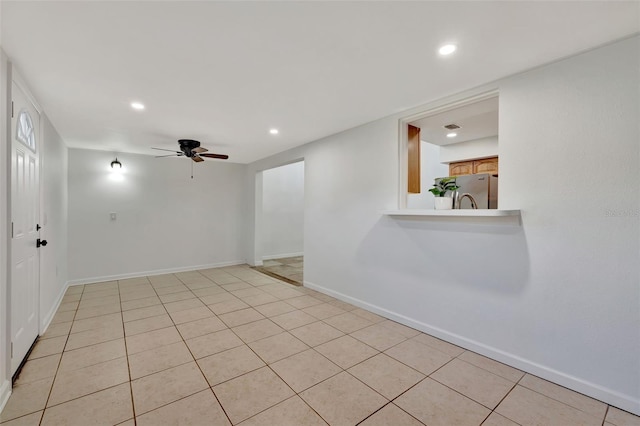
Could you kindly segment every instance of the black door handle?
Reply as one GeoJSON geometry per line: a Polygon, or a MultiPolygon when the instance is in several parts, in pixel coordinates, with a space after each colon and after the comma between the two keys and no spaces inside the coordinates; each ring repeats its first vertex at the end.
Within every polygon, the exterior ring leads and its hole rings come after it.
{"type": "Polygon", "coordinates": [[[42,247],[40,246],[45,246],[49,243],[45,240],[42,240],[38,238],[37,241],[37,248],[42,247]]]}

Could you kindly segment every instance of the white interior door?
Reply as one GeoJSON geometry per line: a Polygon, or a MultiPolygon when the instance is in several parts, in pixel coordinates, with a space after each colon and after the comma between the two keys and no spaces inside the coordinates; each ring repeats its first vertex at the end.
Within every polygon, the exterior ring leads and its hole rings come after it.
{"type": "Polygon", "coordinates": [[[11,336],[12,348],[11,373],[14,374],[39,334],[39,253],[37,248],[39,211],[39,113],[18,85],[12,84],[12,97],[11,144],[11,218],[12,222],[11,275],[11,336]]]}

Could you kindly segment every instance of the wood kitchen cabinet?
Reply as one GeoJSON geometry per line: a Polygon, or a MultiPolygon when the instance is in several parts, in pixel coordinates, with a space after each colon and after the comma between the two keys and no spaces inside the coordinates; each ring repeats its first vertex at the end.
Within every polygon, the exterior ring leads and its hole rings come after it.
{"type": "Polygon", "coordinates": [[[498,174],[498,156],[484,159],[450,163],[449,168],[449,176],[459,176],[473,174],[489,173],[490,174],[498,174]]]}
{"type": "Polygon", "coordinates": [[[494,174],[498,174],[498,157],[494,157],[492,158],[482,159],[473,161],[473,173],[476,174],[485,173],[494,174]]]}
{"type": "Polygon", "coordinates": [[[449,176],[457,176],[473,174],[473,161],[467,161],[463,162],[450,163],[449,168],[449,176]]]}

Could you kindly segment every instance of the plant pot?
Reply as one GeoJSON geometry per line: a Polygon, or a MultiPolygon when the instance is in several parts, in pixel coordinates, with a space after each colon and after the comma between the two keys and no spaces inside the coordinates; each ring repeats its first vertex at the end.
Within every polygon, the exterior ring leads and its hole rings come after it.
{"type": "Polygon", "coordinates": [[[453,202],[453,198],[452,197],[448,197],[444,196],[446,197],[436,197],[434,198],[435,202],[435,209],[438,210],[451,210],[452,208],[453,202]]]}

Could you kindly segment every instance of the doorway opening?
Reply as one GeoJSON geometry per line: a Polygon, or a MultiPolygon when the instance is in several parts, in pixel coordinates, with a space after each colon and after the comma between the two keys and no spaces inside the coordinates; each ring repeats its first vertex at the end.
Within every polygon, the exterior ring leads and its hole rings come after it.
{"type": "Polygon", "coordinates": [[[299,286],[303,285],[304,249],[304,160],[262,171],[262,203],[256,207],[261,218],[259,231],[260,258],[263,264],[256,267],[259,271],[292,284],[299,286]]]}

